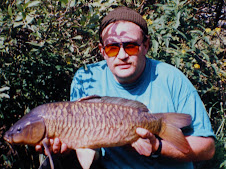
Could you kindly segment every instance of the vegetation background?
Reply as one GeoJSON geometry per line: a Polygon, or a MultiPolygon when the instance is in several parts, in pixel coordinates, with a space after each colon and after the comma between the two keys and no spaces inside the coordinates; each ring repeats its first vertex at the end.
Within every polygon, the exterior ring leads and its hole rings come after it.
{"type": "Polygon", "coordinates": [[[14,123],[33,108],[44,103],[69,100],[70,84],[74,74],[79,67],[102,60],[98,50],[98,35],[99,21],[108,12],[117,6],[124,5],[132,8],[138,11],[147,20],[152,44],[148,56],[154,59],[161,60],[175,66],[184,72],[194,85],[198,91],[206,107],[215,133],[217,138],[216,145],[216,154],[212,160],[203,162],[195,163],[197,169],[206,168],[216,169],[226,167],[225,152],[226,147],[225,132],[225,87],[226,77],[225,46],[226,42],[225,35],[225,5],[224,0],[189,0],[185,1],[175,0],[59,0],[2,0],[0,6],[0,153],[0,168],[10,168],[33,169],[38,168],[39,164],[38,153],[35,152],[33,147],[25,146],[12,146],[6,143],[2,138],[5,131],[14,123]]]}

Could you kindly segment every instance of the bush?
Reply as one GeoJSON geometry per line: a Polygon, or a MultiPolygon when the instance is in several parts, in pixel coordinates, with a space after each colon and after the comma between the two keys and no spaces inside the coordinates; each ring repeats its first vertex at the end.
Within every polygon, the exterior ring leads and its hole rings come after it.
{"type": "MultiPolygon", "coordinates": [[[[0,101],[0,117],[1,139],[0,144],[2,152],[0,163],[1,168],[39,168],[38,155],[33,148],[25,146],[16,146],[13,151],[8,144],[3,141],[2,135],[8,128],[31,109],[43,103],[69,100],[70,84],[74,74],[78,68],[90,63],[96,62],[102,59],[98,51],[98,29],[100,19],[111,9],[120,5],[125,5],[135,9],[143,15],[148,22],[149,30],[152,45],[148,55],[154,59],[161,60],[176,66],[183,71],[196,87],[207,108],[215,132],[219,140],[217,147],[223,150],[224,139],[225,83],[225,74],[224,45],[223,38],[225,34],[224,29],[216,27],[217,24],[211,25],[211,29],[202,21],[197,13],[198,9],[205,2],[199,1],[191,2],[175,0],[167,1],[163,0],[143,1],[110,1],[60,0],[36,0],[32,1],[28,0],[3,0],[0,6],[0,101]],[[26,159],[30,159],[28,164],[26,159]]],[[[223,164],[222,153],[213,158],[216,162],[214,167],[216,168],[223,164]]],[[[217,6],[222,1],[210,1],[212,4],[217,6]]]]}

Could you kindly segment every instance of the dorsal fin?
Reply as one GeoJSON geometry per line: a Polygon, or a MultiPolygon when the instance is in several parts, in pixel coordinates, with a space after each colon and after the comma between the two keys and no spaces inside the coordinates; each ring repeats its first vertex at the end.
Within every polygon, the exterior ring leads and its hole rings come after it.
{"type": "Polygon", "coordinates": [[[118,105],[131,107],[134,108],[141,110],[139,111],[147,112],[149,111],[147,107],[142,103],[134,100],[131,100],[119,97],[113,97],[105,96],[101,97],[96,95],[91,95],[93,96],[88,96],[80,99],[77,101],[82,102],[99,103],[103,103],[114,104],[118,105]]]}
{"type": "Polygon", "coordinates": [[[93,95],[89,96],[83,97],[77,100],[77,101],[81,102],[85,101],[86,102],[94,101],[94,99],[100,99],[101,97],[97,95],[93,95]]]}

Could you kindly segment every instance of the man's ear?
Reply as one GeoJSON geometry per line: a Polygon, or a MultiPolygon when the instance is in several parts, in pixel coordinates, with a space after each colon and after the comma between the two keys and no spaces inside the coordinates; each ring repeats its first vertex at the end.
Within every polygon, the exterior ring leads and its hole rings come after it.
{"type": "Polygon", "coordinates": [[[145,35],[147,36],[147,39],[144,43],[145,49],[145,53],[146,55],[148,51],[150,46],[150,36],[145,35]]]}
{"type": "Polygon", "coordinates": [[[105,59],[106,55],[102,44],[100,43],[99,42],[98,47],[99,49],[101,54],[104,58],[105,60],[106,58],[105,59]]]}
{"type": "Polygon", "coordinates": [[[103,49],[103,45],[100,43],[99,42],[98,47],[102,55],[103,49]]]}

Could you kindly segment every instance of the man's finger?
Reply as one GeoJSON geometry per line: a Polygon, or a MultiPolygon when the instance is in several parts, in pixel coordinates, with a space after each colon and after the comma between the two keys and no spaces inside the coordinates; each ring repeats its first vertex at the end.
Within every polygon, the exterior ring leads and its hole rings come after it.
{"type": "Polygon", "coordinates": [[[150,132],[147,130],[143,128],[137,128],[136,131],[137,134],[141,137],[145,139],[149,139],[151,144],[155,144],[156,143],[156,139],[155,135],[150,132]]]}
{"type": "Polygon", "coordinates": [[[61,153],[66,153],[68,150],[68,148],[66,144],[64,143],[62,143],[61,148],[61,153]]]}
{"type": "Polygon", "coordinates": [[[137,128],[136,131],[137,134],[143,138],[149,138],[153,137],[153,134],[148,131],[147,129],[141,128],[137,128]]]}
{"type": "Polygon", "coordinates": [[[41,145],[36,145],[35,148],[36,151],[40,153],[42,153],[42,149],[43,150],[41,145]]]}
{"type": "Polygon", "coordinates": [[[152,152],[152,146],[149,141],[150,140],[146,139],[139,138],[136,142],[132,143],[132,148],[133,146],[140,155],[150,156],[152,152]]]}
{"type": "Polygon", "coordinates": [[[60,138],[56,138],[54,139],[53,148],[53,153],[57,153],[60,152],[61,147],[61,143],[59,139],[60,138]]]}
{"type": "Polygon", "coordinates": [[[50,146],[53,146],[54,142],[54,139],[49,139],[50,146]]]}

